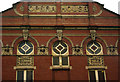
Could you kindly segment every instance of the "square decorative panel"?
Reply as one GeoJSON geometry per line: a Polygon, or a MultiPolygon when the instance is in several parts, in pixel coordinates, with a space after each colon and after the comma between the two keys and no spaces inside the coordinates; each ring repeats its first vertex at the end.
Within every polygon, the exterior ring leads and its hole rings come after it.
{"type": "Polygon", "coordinates": [[[34,57],[32,56],[17,56],[17,66],[33,66],[34,64],[34,57]]]}
{"type": "Polygon", "coordinates": [[[103,66],[104,64],[103,56],[88,56],[88,65],[91,66],[103,66]]]}

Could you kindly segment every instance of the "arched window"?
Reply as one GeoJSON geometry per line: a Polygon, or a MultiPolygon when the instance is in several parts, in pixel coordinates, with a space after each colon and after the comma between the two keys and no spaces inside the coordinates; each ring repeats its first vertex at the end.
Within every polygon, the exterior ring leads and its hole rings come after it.
{"type": "Polygon", "coordinates": [[[69,66],[69,59],[68,54],[69,56],[69,51],[68,46],[65,42],[61,41],[57,40],[59,41],[54,42],[52,46],[52,56],[53,54],[52,62],[53,60],[52,65],[55,66],[69,66]]]}
{"type": "Polygon", "coordinates": [[[25,40],[21,41],[18,45],[17,54],[20,55],[31,55],[32,54],[33,56],[34,52],[34,48],[33,44],[29,41],[28,40],[25,40]]]}
{"type": "Polygon", "coordinates": [[[94,40],[90,41],[87,43],[86,50],[86,54],[91,56],[88,56],[88,66],[87,66],[89,69],[89,78],[90,82],[94,82],[92,81],[96,82],[98,81],[102,82],[100,81],[105,82],[106,79],[105,76],[106,78],[105,74],[105,70],[104,71],[101,67],[104,67],[104,69],[106,69],[106,66],[105,68],[104,64],[103,56],[100,55],[103,55],[103,50],[102,45],[97,41],[95,40],[93,41],[94,40]]]}
{"type": "Polygon", "coordinates": [[[102,56],[103,51],[102,46],[99,42],[95,41],[92,41],[88,42],[86,49],[87,56],[88,55],[100,55],[101,54],[102,56]]]}

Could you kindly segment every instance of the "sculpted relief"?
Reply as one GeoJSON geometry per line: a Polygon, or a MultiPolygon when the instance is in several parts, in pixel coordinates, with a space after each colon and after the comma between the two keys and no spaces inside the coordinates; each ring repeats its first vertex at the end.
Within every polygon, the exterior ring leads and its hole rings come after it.
{"type": "MultiPolygon", "coordinates": [[[[64,13],[83,13],[88,12],[88,6],[82,5],[62,5],[61,8],[61,12],[64,13]]],[[[34,13],[32,12],[37,12],[35,13],[40,12],[45,13],[49,12],[52,13],[53,11],[53,13],[57,11],[56,6],[54,5],[29,5],[29,9],[28,7],[29,11],[29,12],[34,13]]]]}
{"type": "Polygon", "coordinates": [[[43,12],[41,13],[50,12],[56,12],[56,6],[52,5],[29,5],[29,9],[28,7],[30,13],[31,11],[32,13],[35,12],[43,12]]]}

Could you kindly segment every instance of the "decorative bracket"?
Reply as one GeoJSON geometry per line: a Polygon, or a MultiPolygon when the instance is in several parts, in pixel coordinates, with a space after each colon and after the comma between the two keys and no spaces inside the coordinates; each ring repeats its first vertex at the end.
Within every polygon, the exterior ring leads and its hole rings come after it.
{"type": "Polygon", "coordinates": [[[46,46],[42,45],[38,48],[38,55],[48,55],[48,48],[46,46]]]}
{"type": "Polygon", "coordinates": [[[73,55],[83,55],[82,49],[79,45],[75,45],[77,46],[73,47],[73,55]]]}
{"type": "Polygon", "coordinates": [[[118,47],[116,47],[112,45],[111,44],[108,48],[108,55],[118,55],[117,48],[118,47]]]}
{"type": "Polygon", "coordinates": [[[7,43],[6,46],[2,47],[2,55],[12,55],[13,51],[13,47],[12,49],[7,43]]]}
{"type": "Polygon", "coordinates": [[[62,40],[63,34],[62,30],[57,30],[57,34],[56,35],[58,38],[58,40],[62,40]]]}
{"type": "Polygon", "coordinates": [[[96,39],[96,30],[90,30],[90,35],[93,41],[94,40],[96,39]]]}
{"type": "Polygon", "coordinates": [[[27,30],[23,30],[23,36],[24,40],[27,40],[29,35],[29,31],[27,30]]]}

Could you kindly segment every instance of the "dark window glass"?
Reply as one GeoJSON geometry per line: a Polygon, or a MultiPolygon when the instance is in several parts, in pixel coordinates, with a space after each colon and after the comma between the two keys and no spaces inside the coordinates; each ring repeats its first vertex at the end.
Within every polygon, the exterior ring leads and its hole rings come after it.
{"type": "Polygon", "coordinates": [[[18,46],[18,49],[20,53],[24,54],[28,54],[32,52],[33,51],[33,47],[32,43],[26,40],[24,40],[20,42],[18,46]]]}
{"type": "Polygon", "coordinates": [[[33,49],[34,48],[30,48],[26,53],[27,54],[31,53],[33,49]]]}
{"type": "Polygon", "coordinates": [[[63,54],[67,52],[67,46],[64,42],[60,41],[56,41],[53,45],[53,51],[58,54],[63,54]]]}
{"type": "Polygon", "coordinates": [[[96,82],[95,71],[89,71],[90,81],[91,82],[96,82]]]}
{"type": "Polygon", "coordinates": [[[33,47],[33,45],[28,41],[26,41],[26,43],[29,47],[33,47]]]}
{"type": "Polygon", "coordinates": [[[33,71],[27,71],[27,75],[26,78],[27,82],[33,82],[33,71]]]}
{"type": "Polygon", "coordinates": [[[98,71],[99,82],[105,82],[104,71],[98,71]]]}
{"type": "Polygon", "coordinates": [[[61,41],[56,41],[53,45],[53,47],[57,47],[60,42],[61,41]]]}
{"type": "Polygon", "coordinates": [[[99,53],[101,50],[101,48],[100,48],[96,50],[95,54],[99,53]]]}
{"type": "Polygon", "coordinates": [[[98,42],[94,41],[90,41],[87,45],[87,51],[92,54],[97,54],[101,52],[101,48],[102,48],[98,42]]]}
{"type": "Polygon", "coordinates": [[[57,56],[53,56],[53,65],[59,65],[59,57],[57,56]]]}
{"type": "Polygon", "coordinates": [[[20,47],[19,50],[22,54],[25,54],[25,50],[24,52],[20,47]]]}
{"type": "Polygon", "coordinates": [[[62,57],[62,65],[68,65],[68,57],[62,57]]]}
{"type": "Polygon", "coordinates": [[[67,45],[63,42],[61,42],[61,45],[65,47],[67,47],[67,45]]]}
{"type": "Polygon", "coordinates": [[[17,82],[23,82],[24,80],[24,71],[17,71],[17,82]]]}
{"type": "Polygon", "coordinates": [[[67,48],[66,48],[62,50],[61,53],[62,54],[64,54],[67,50],[67,48]]]}
{"type": "Polygon", "coordinates": [[[87,48],[88,52],[92,53],[93,54],[95,53],[91,50],[92,49],[87,48]]]}
{"type": "Polygon", "coordinates": [[[23,40],[22,43],[21,41],[18,47],[22,47],[25,43],[23,40]]]}
{"type": "Polygon", "coordinates": [[[55,53],[60,54],[60,52],[56,49],[55,48],[53,49],[55,53]]]}

